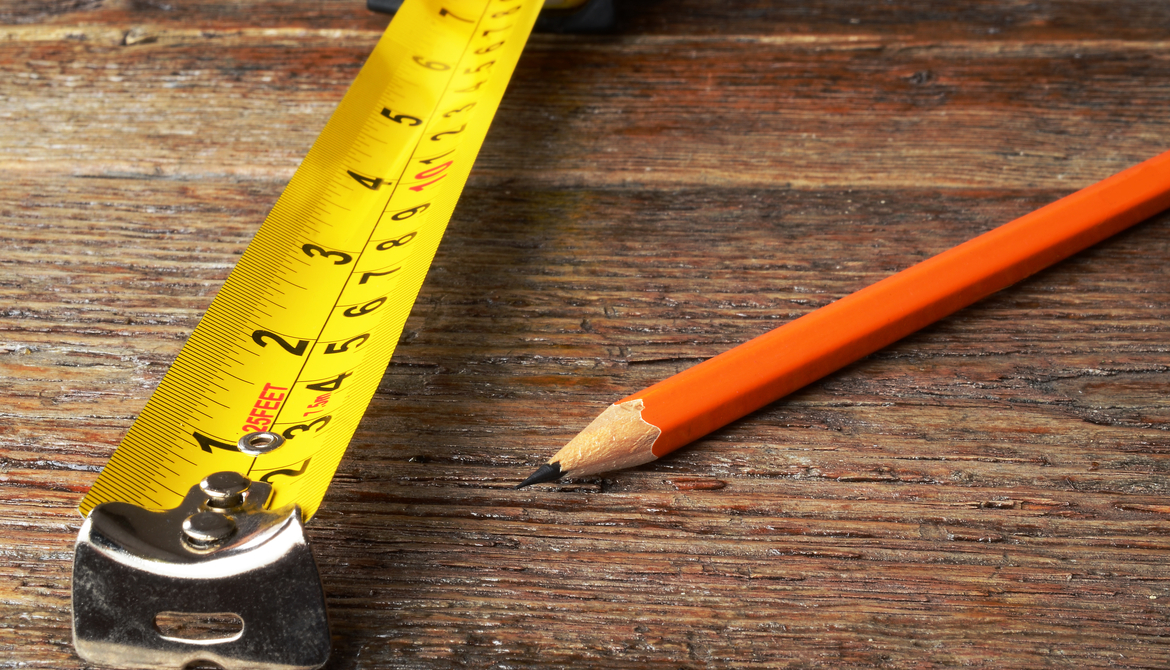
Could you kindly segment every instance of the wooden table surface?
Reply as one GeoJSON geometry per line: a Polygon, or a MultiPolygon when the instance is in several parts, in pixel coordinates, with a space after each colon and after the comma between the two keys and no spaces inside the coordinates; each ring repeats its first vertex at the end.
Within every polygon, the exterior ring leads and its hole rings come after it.
{"type": "MultiPolygon", "coordinates": [[[[329,668],[607,668],[794,667],[1154,668],[1170,666],[1170,216],[1162,214],[656,462],[630,471],[517,491],[511,489],[611,401],[1170,147],[1170,7],[1150,0],[887,0],[618,0],[618,26],[608,35],[532,37],[388,371],[310,532],[330,608],[334,646],[329,668]]],[[[2,0],[0,11],[0,668],[80,668],[70,638],[70,572],[78,503],[156,385],[387,24],[356,0],[2,0]]]]}

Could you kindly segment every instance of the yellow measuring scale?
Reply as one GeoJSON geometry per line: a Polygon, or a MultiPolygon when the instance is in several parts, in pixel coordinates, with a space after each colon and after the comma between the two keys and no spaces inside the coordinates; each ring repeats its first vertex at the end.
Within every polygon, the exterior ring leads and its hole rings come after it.
{"type": "Polygon", "coordinates": [[[315,513],[388,363],[489,126],[542,5],[541,0],[408,0],[401,8],[186,344],[81,504],[85,519],[76,545],[73,578],[73,629],[75,649],[87,661],[130,668],[179,668],[211,662],[226,670],[317,668],[327,660],[330,644],[324,596],[301,524],[315,513]],[[207,621],[234,624],[209,636],[187,637],[190,627],[207,621]]]}
{"type": "Polygon", "coordinates": [[[99,503],[122,501],[153,509],[175,508],[191,486],[213,471],[231,470],[273,485],[272,509],[296,502],[307,520],[316,511],[341,458],[385,370],[451,214],[541,6],[539,0],[426,0],[404,3],[328,123],[153,395],[80,506],[83,516],[99,503]],[[241,437],[264,432],[241,445],[241,437]]]}

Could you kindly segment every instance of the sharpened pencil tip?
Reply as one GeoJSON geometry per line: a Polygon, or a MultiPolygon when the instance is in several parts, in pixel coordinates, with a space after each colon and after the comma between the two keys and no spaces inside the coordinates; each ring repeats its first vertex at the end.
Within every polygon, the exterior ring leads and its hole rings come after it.
{"type": "Polygon", "coordinates": [[[544,464],[526,479],[514,488],[517,489],[523,488],[533,484],[549,482],[558,480],[563,475],[558,461],[550,464],[544,464]]]}

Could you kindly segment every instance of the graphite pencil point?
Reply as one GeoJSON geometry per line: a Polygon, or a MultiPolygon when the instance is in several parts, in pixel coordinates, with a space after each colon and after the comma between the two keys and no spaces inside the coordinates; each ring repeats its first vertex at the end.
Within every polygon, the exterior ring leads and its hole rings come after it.
{"type": "Polygon", "coordinates": [[[544,464],[525,480],[514,488],[517,489],[523,488],[533,484],[549,482],[558,480],[563,475],[558,461],[550,464],[544,464]]]}

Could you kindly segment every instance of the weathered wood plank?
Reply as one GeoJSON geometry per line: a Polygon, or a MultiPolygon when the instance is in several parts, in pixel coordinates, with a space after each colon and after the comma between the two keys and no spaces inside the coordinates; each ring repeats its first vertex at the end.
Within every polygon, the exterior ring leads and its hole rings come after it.
{"type": "MultiPolygon", "coordinates": [[[[934,187],[1017,187],[1073,190],[1151,156],[1168,125],[1160,112],[1170,101],[1170,76],[1162,42],[938,43],[884,38],[801,40],[669,38],[536,38],[525,56],[475,177],[498,184],[521,175],[564,187],[674,188],[683,185],[899,188],[920,186],[925,173],[934,187]]],[[[157,41],[121,47],[94,41],[16,39],[0,46],[13,85],[8,96],[10,136],[0,160],[3,169],[87,175],[157,175],[179,178],[225,176],[287,180],[374,43],[375,33],[206,34],[191,29],[160,33],[157,41]]]]}
{"type": "MultiPolygon", "coordinates": [[[[975,0],[958,6],[941,0],[889,0],[879,3],[858,0],[806,3],[776,3],[765,0],[729,0],[716,5],[700,0],[626,0],[614,4],[617,17],[614,34],[716,35],[817,35],[821,34],[922,36],[934,40],[1002,40],[1087,39],[1165,39],[1170,19],[1157,3],[1102,0],[1050,0],[1025,4],[1014,0],[975,0]]],[[[187,27],[196,24],[207,30],[233,30],[246,27],[380,30],[388,19],[366,11],[363,2],[350,0],[248,0],[194,0],[180,3],[151,0],[8,0],[0,9],[0,25],[75,26],[113,25],[130,27],[147,24],[187,27]]]]}
{"type": "MultiPolygon", "coordinates": [[[[505,570],[528,572],[532,556],[599,551],[609,580],[619,584],[631,550],[641,561],[686,561],[706,555],[742,557],[741,569],[756,575],[782,557],[823,561],[896,561],[907,573],[932,574],[928,564],[999,565],[1007,542],[1015,563],[1041,571],[1073,561],[1115,575],[1098,586],[1112,594],[1137,581],[1154,596],[1163,574],[1166,419],[1163,266],[1148,259],[1170,239],[1164,217],[983,303],[659,464],[606,482],[565,487],[569,498],[501,490],[554,445],[572,435],[603,403],[755,333],[781,305],[796,315],[922,256],[922,221],[900,213],[864,229],[816,206],[827,197],[877,209],[886,193],[706,191],[670,197],[609,191],[565,194],[592,204],[583,213],[548,207],[537,197],[473,189],[442,250],[399,355],[376,401],[315,533],[337,566],[372,560],[380,574],[407,570],[399,589],[417,589],[415,579],[486,589],[499,556],[467,557],[475,545],[510,545],[520,561],[505,570]],[[781,214],[712,227],[705,201],[726,212],[764,198],[781,214]],[[640,230],[659,232],[662,245],[613,247],[614,230],[640,230]],[[725,482],[723,489],[682,495],[668,481],[681,475],[725,482]],[[386,544],[422,551],[404,566],[378,557],[386,544]],[[767,262],[769,236],[781,238],[796,262],[767,262]],[[434,576],[435,552],[458,561],[450,575],[434,576]],[[582,272],[580,258],[604,258],[605,272],[582,272]],[[561,226],[530,227],[540,211],[551,211],[561,226]],[[883,244],[883,254],[857,253],[857,239],[883,244]],[[584,225],[599,211],[623,211],[614,221],[584,225]],[[709,243],[704,255],[689,246],[699,232],[709,243]],[[530,412],[551,402],[557,410],[541,419],[530,412]],[[736,292],[718,292],[729,280],[743,284],[736,292]],[[676,261],[690,249],[688,272],[676,261]],[[712,274],[710,262],[730,270],[712,274]]],[[[14,231],[38,256],[19,257],[23,269],[55,257],[53,272],[73,277],[73,285],[102,286],[109,271],[149,276],[173,265],[189,271],[180,286],[141,280],[120,282],[121,297],[104,308],[118,316],[93,320],[33,301],[35,291],[13,294],[25,346],[9,348],[12,409],[24,416],[24,428],[6,447],[9,483],[19,491],[10,513],[51,504],[68,524],[76,495],[126,427],[211,293],[190,290],[221,279],[249,231],[229,224],[264,211],[217,195],[215,211],[195,212],[203,225],[226,236],[203,241],[198,258],[174,255],[196,231],[170,231],[155,221],[176,216],[174,209],[120,206],[130,195],[177,205],[203,197],[172,180],[79,180],[67,201],[102,203],[35,235],[14,231]],[[129,218],[158,237],[140,266],[124,260],[97,265],[82,253],[94,219],[105,221],[114,249],[141,243],[129,218]],[[27,495],[64,484],[73,497],[27,495]],[[95,442],[101,453],[81,456],[95,442]]],[[[1019,194],[900,193],[908,202],[950,203],[957,214],[933,229],[930,241],[942,248],[1033,202],[1019,194]]],[[[866,587],[882,603],[910,592],[925,600],[938,586],[891,578],[866,587]]],[[[445,625],[419,631],[415,622],[402,622],[400,643],[426,658],[424,639],[451,644],[445,625]]],[[[755,634],[738,643],[716,634],[704,654],[726,653],[725,644],[758,648],[753,662],[784,660],[755,634]]],[[[1069,636],[1092,615],[1111,622],[1128,610],[1119,606],[1102,613],[1071,611],[1069,636]]],[[[605,613],[605,631],[625,608],[665,607],[649,594],[605,613]]],[[[349,631],[350,643],[402,654],[404,648],[366,639],[364,629],[349,631]]],[[[584,592],[606,586],[585,573],[560,584],[584,592]]],[[[539,632],[555,621],[539,618],[530,649],[562,646],[539,632]]],[[[638,659],[622,646],[594,659],[601,664],[638,659]]],[[[821,597],[831,574],[792,597],[821,597]]],[[[378,601],[360,600],[352,605],[355,626],[378,601]]],[[[686,620],[672,634],[658,621],[661,639],[687,639],[686,620]]],[[[399,596],[426,612],[435,596],[399,596]]],[[[740,603],[741,593],[709,596],[740,603]]],[[[217,194],[252,186],[227,183],[217,194]]],[[[571,658],[586,663],[596,649],[571,658]]]]}

